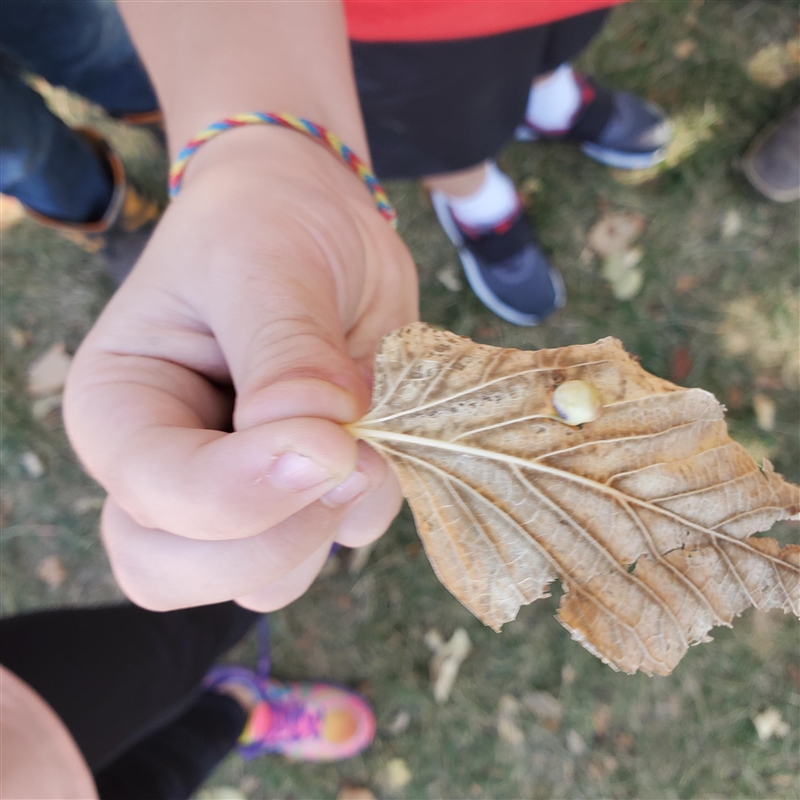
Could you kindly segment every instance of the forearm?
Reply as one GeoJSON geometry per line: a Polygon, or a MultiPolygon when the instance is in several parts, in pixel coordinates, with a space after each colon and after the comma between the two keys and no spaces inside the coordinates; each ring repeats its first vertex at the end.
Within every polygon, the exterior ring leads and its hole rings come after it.
{"type": "Polygon", "coordinates": [[[340,2],[206,2],[178,1],[153,3],[125,0],[119,4],[127,25],[153,81],[165,115],[172,156],[196,133],[215,120],[244,111],[282,111],[311,119],[335,132],[362,158],[369,159],[353,76],[343,12],[340,2]]]}

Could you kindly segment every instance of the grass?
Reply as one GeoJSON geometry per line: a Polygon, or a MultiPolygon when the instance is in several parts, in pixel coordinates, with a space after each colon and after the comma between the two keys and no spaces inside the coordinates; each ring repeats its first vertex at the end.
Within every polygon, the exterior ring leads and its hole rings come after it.
{"type": "MultiPolygon", "coordinates": [[[[800,686],[796,665],[800,642],[797,623],[781,615],[746,613],[733,630],[717,629],[714,642],[692,649],[671,677],[617,675],[577,645],[553,619],[558,597],[535,603],[499,636],[477,622],[440,586],[422,553],[407,509],[376,548],[361,575],[348,575],[342,555],[301,600],[272,616],[274,669],[285,678],[327,678],[358,686],[374,703],[380,726],[375,744],[363,757],[331,766],[297,766],[272,758],[246,764],[231,755],[210,785],[239,787],[251,798],[331,798],[346,784],[369,786],[380,796],[414,798],[731,798],[796,798],[800,792],[800,686]],[[474,646],[446,706],[432,700],[424,633],[435,626],[447,637],[458,626],[466,627],[474,646]],[[516,748],[497,736],[497,709],[502,695],[520,697],[533,690],[551,692],[564,706],[561,729],[549,731],[524,709],[519,716],[526,743],[516,748]],[[787,737],[759,742],[751,717],[768,707],[776,707],[791,727],[787,737]],[[380,782],[386,763],[402,757],[413,776],[406,788],[392,793],[380,782]],[[391,725],[401,711],[408,715],[408,729],[396,735],[391,725]]],[[[456,260],[415,185],[389,187],[401,213],[402,231],[420,267],[423,319],[487,343],[526,348],[558,346],[615,335],[654,373],[670,378],[680,365],[681,383],[710,389],[727,405],[731,432],[757,456],[767,455],[787,478],[799,481],[798,303],[798,205],[774,206],[753,193],[737,165],[747,144],[763,125],[798,102],[797,77],[767,88],[748,76],[748,63],[760,50],[797,36],[798,10],[792,2],[644,2],[619,8],[581,65],[610,85],[646,95],[663,105],[676,123],[677,143],[665,168],[644,174],[622,175],[593,163],[569,146],[512,145],[500,157],[501,165],[525,188],[541,239],[566,278],[568,307],[539,329],[512,328],[484,310],[468,289],[450,292],[436,276],[456,260]],[[645,286],[631,302],[618,302],[585,249],[589,227],[605,213],[632,210],[642,212],[649,223],[641,237],[645,286]],[[778,409],[775,430],[767,433],[756,426],[752,400],[757,392],[769,394],[778,409]],[[723,221],[733,213],[741,225],[735,236],[723,236],[723,221]],[[690,40],[696,47],[683,61],[674,56],[675,45],[690,40]]],[[[60,338],[73,350],[110,294],[100,262],[26,221],[2,235],[2,317],[1,568],[3,613],[119,597],[96,534],[99,488],[83,474],[68,446],[57,412],[37,420],[25,395],[25,370],[34,357],[60,338]],[[59,556],[67,575],[54,590],[36,576],[37,566],[50,555],[59,556]],[[25,472],[21,457],[35,451],[47,471],[36,481],[25,472]],[[15,330],[32,337],[21,344],[15,330]]],[[[161,180],[164,165],[149,143],[103,121],[142,182],[161,180]]],[[[235,654],[244,661],[254,659],[254,643],[248,640],[235,654]]],[[[779,540],[797,539],[796,528],[776,528],[779,540]]]]}

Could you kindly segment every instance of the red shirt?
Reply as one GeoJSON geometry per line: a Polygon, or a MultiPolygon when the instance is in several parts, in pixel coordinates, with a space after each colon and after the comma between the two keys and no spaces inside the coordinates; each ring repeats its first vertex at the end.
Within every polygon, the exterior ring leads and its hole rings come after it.
{"type": "Polygon", "coordinates": [[[378,42],[438,41],[486,36],[539,25],[617,4],[624,0],[343,0],[350,39],[358,41],[378,42]]]}

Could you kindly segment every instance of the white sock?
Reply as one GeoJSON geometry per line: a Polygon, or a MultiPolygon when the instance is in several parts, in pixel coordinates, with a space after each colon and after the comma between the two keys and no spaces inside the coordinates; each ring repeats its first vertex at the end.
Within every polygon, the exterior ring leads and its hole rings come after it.
{"type": "Polygon", "coordinates": [[[488,229],[508,219],[518,211],[520,204],[514,184],[497,166],[494,161],[487,161],[486,166],[486,174],[482,185],[477,191],[467,196],[456,197],[447,195],[447,202],[456,220],[467,228],[488,229]]]}
{"type": "Polygon", "coordinates": [[[581,90],[570,64],[566,63],[556,69],[548,78],[533,85],[530,90],[525,118],[536,129],[554,133],[566,131],[571,125],[573,119],[581,104],[581,90]]]}

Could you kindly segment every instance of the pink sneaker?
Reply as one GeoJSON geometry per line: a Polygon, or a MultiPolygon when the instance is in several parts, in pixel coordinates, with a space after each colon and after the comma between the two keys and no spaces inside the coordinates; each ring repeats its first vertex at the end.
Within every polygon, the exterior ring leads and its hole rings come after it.
{"type": "Polygon", "coordinates": [[[263,680],[247,669],[223,667],[212,671],[206,679],[206,686],[235,682],[243,685],[261,699],[252,710],[239,740],[242,757],[250,758],[267,753],[276,753],[298,761],[332,761],[350,758],[364,750],[373,740],[376,728],[375,717],[369,704],[356,692],[324,683],[281,682],[270,678],[263,680]]]}

